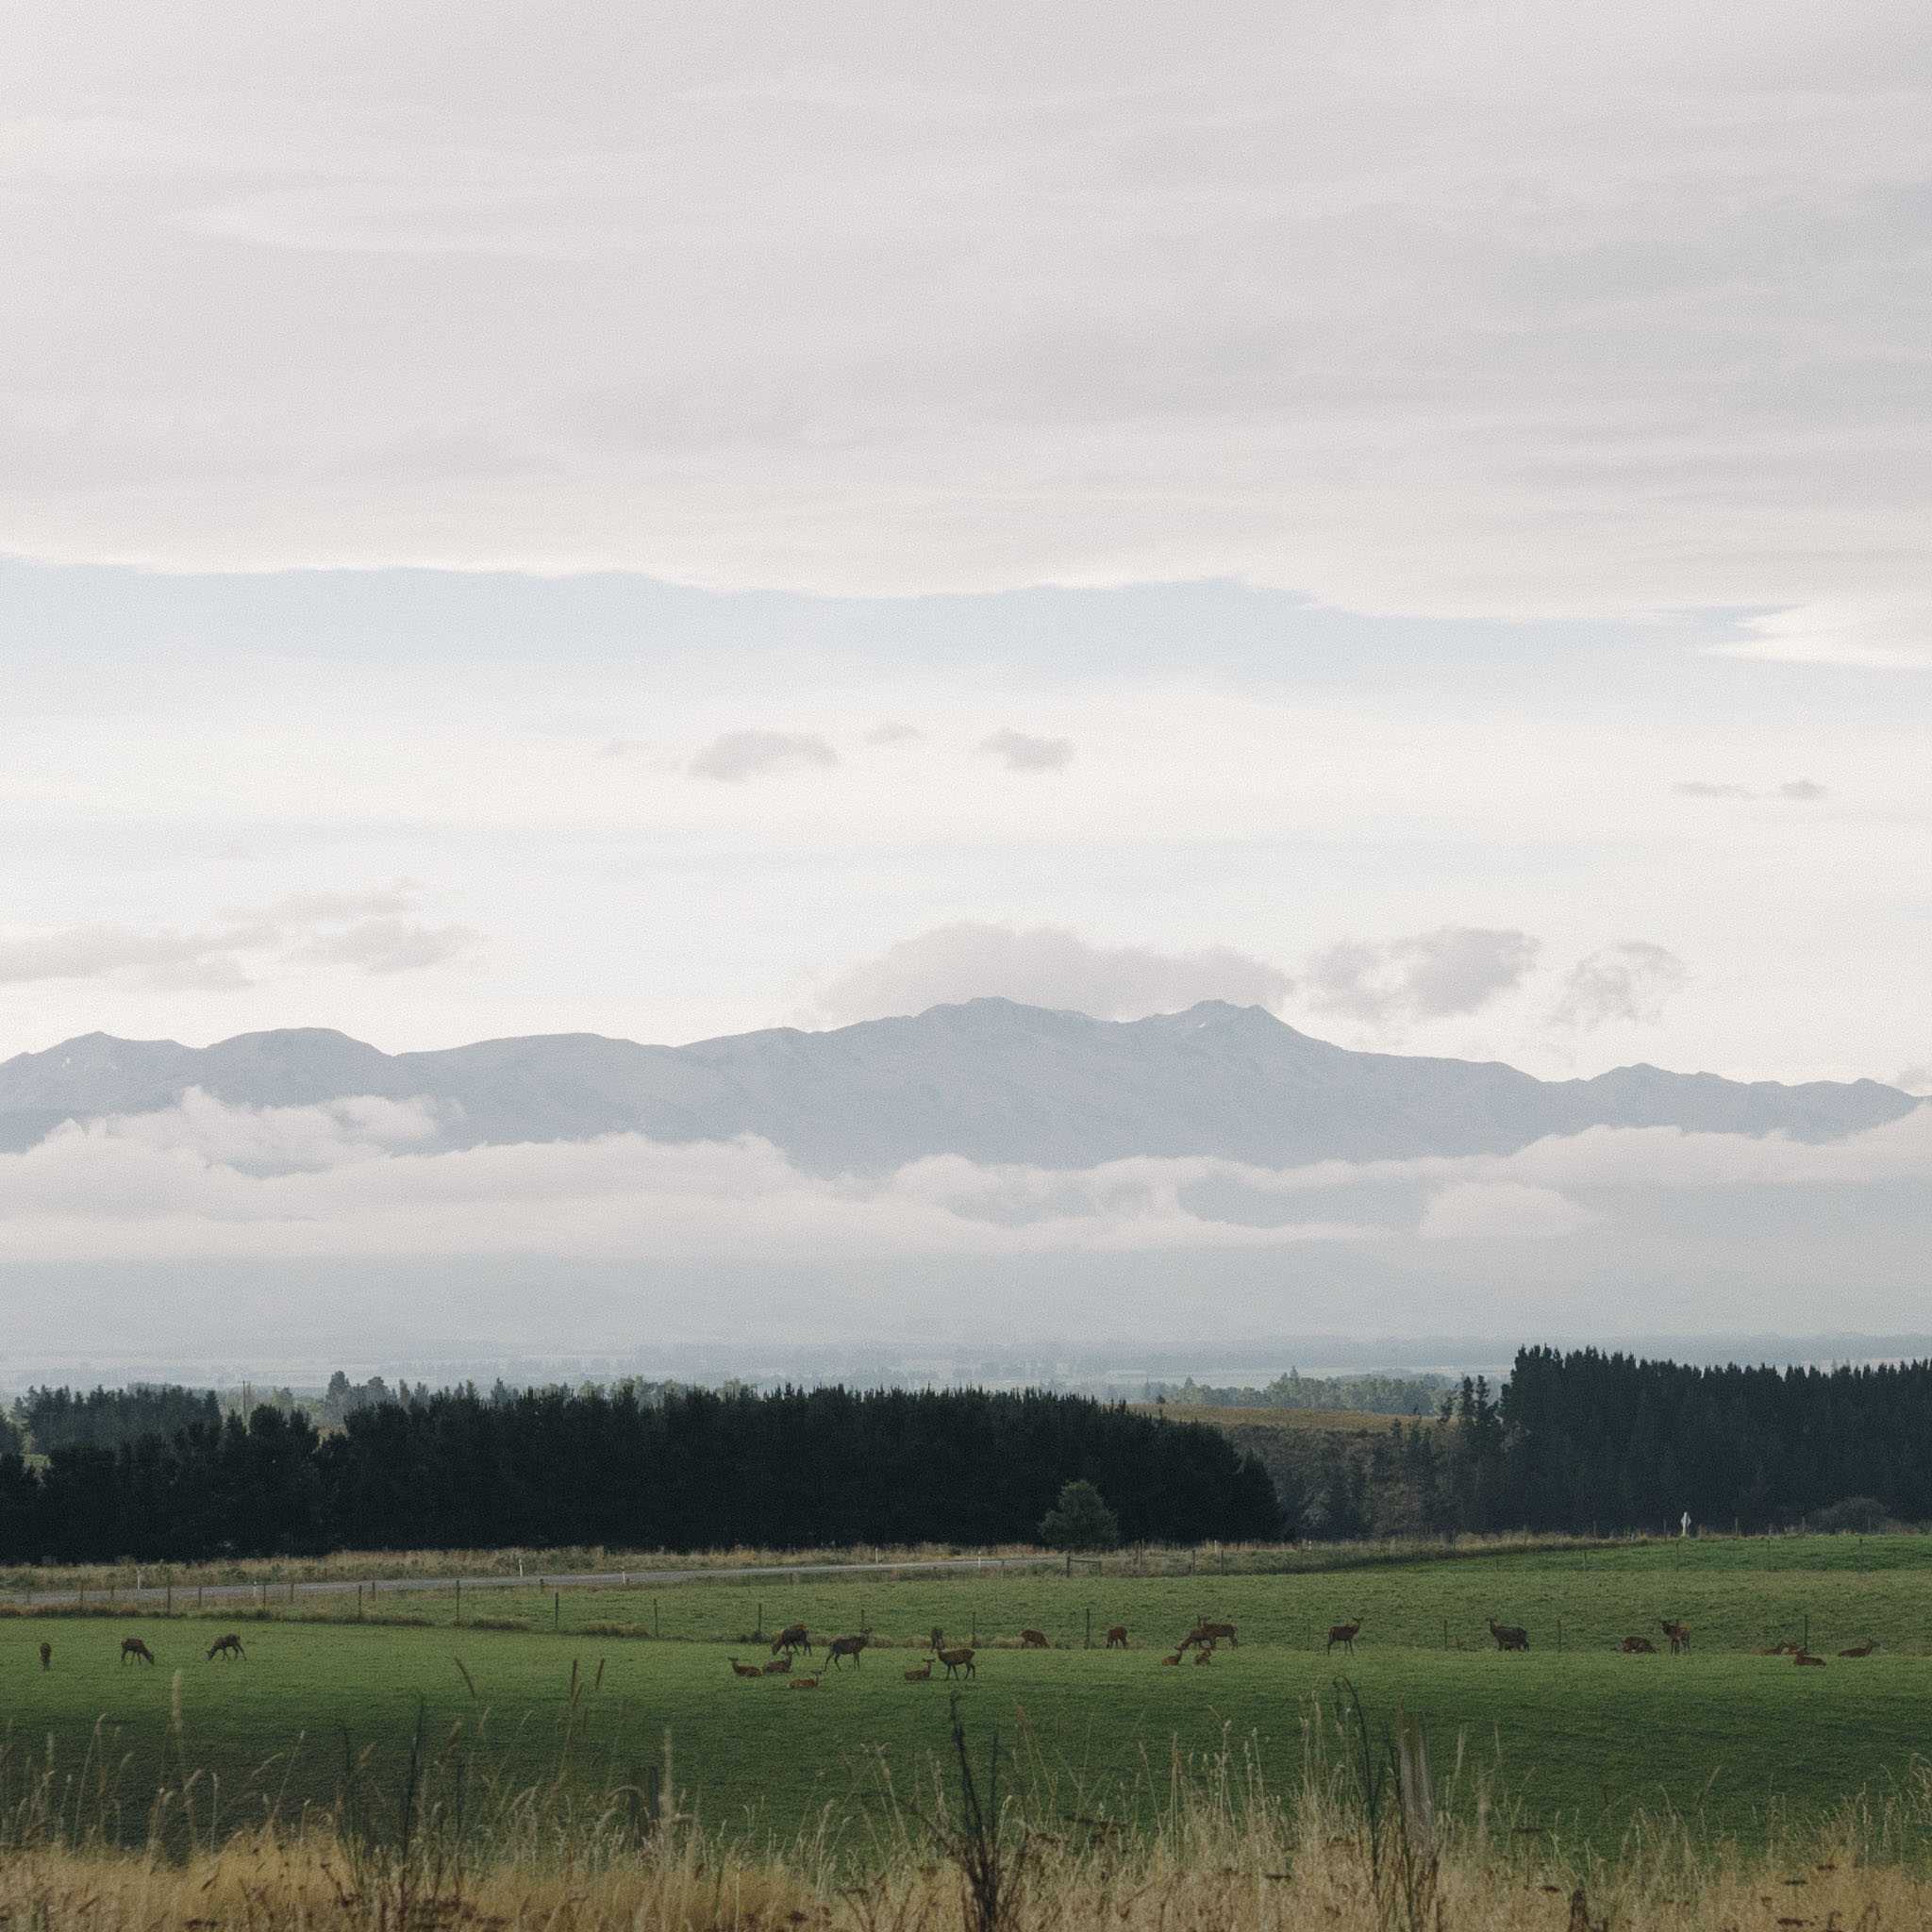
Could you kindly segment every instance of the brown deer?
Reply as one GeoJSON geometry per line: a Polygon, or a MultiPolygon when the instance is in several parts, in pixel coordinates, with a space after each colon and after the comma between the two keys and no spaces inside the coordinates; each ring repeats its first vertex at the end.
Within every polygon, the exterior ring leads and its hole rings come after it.
{"type": "Polygon", "coordinates": [[[796,1690],[815,1690],[820,1688],[822,1673],[809,1675],[792,1677],[790,1682],[790,1688],[796,1690]]]}
{"type": "Polygon", "coordinates": [[[1049,1639],[1043,1632],[1034,1629],[1024,1629],[1019,1633],[1021,1647],[1027,1649],[1043,1649],[1050,1648],[1049,1639]]]}
{"type": "Polygon", "coordinates": [[[132,1658],[153,1665],[157,1660],[143,1641],[138,1637],[124,1638],[121,1646],[121,1662],[125,1664],[132,1658]]]}
{"type": "Polygon", "coordinates": [[[827,1647],[826,1661],[834,1668],[840,1667],[841,1658],[850,1656],[857,1666],[860,1660],[860,1653],[871,1642],[871,1634],[869,1628],[856,1635],[843,1636],[832,1640],[827,1647]]]}
{"type": "Polygon", "coordinates": [[[1793,1656],[1793,1663],[1799,1666],[1807,1666],[1824,1667],[1826,1660],[1811,1654],[1801,1647],[1793,1656]]]}
{"type": "Polygon", "coordinates": [[[1669,1641],[1671,1652],[1674,1656],[1690,1648],[1690,1632],[1688,1626],[1680,1622],[1660,1619],[1660,1627],[1669,1641]]]}
{"type": "Polygon", "coordinates": [[[760,1666],[741,1663],[734,1656],[729,1660],[734,1676],[741,1678],[758,1679],[762,1677],[764,1672],[760,1666]]]}
{"type": "Polygon", "coordinates": [[[788,1653],[782,1657],[773,1658],[765,1663],[760,1674],[767,1676],[781,1675],[789,1675],[793,1668],[793,1659],[791,1654],[788,1653]]]}
{"type": "Polygon", "coordinates": [[[1116,1647],[1124,1648],[1128,1647],[1128,1633],[1126,1625],[1110,1625],[1107,1632],[1106,1646],[1108,1650],[1116,1647]]]}
{"type": "Polygon", "coordinates": [[[917,1682],[929,1681],[932,1674],[933,1660],[929,1658],[923,1666],[905,1669],[903,1674],[907,1682],[917,1682]]]}
{"type": "Polygon", "coordinates": [[[936,1653],[937,1661],[943,1665],[948,1678],[953,1678],[961,1668],[969,1678],[976,1675],[974,1649],[968,1645],[943,1648],[936,1653]]]}
{"type": "Polygon", "coordinates": [[[1488,1626],[1500,1651],[1528,1651],[1529,1640],[1526,1631],[1521,1626],[1501,1625],[1492,1618],[1488,1621],[1488,1626]]]}
{"type": "Polygon", "coordinates": [[[1361,1628],[1362,1619],[1358,1616],[1354,1622],[1330,1626],[1327,1632],[1326,1650],[1331,1651],[1339,1641],[1352,1656],[1354,1640],[1361,1628]]]}
{"type": "Polygon", "coordinates": [[[1869,1639],[1861,1644],[1841,1650],[1839,1654],[1841,1658],[1868,1658],[1875,1649],[1875,1641],[1869,1639]]]}
{"type": "Polygon", "coordinates": [[[812,1645],[807,1626],[801,1623],[793,1623],[780,1631],[771,1646],[772,1654],[775,1657],[781,1650],[788,1651],[801,1650],[808,1655],[812,1655],[812,1645]]]}
{"type": "Polygon", "coordinates": [[[1763,1650],[1758,1654],[1769,1657],[1780,1657],[1795,1655],[1802,1646],[1789,1641],[1781,1641],[1763,1650]]]}
{"type": "Polygon", "coordinates": [[[1182,1655],[1178,1650],[1175,1653],[1164,1656],[1158,1661],[1164,1666],[1178,1666],[1182,1660],[1182,1655]]]}
{"type": "Polygon", "coordinates": [[[245,1652],[238,1634],[231,1632],[219,1638],[208,1652],[208,1659],[211,1661],[219,1655],[225,1659],[240,1657],[245,1660],[245,1652]]]}
{"type": "Polygon", "coordinates": [[[1215,1655],[1214,1647],[1211,1642],[1198,1650],[1193,1660],[1196,1667],[1211,1663],[1215,1655]]]}
{"type": "Polygon", "coordinates": [[[42,1641],[39,1646],[39,1653],[42,1667],[43,1671],[50,1670],[52,1651],[51,1643],[47,1641],[42,1641]]]}
{"type": "Polygon", "coordinates": [[[1656,1645],[1648,1639],[1641,1636],[1629,1636],[1623,1641],[1620,1649],[1623,1654],[1638,1654],[1656,1655],[1656,1645]]]}
{"type": "Polygon", "coordinates": [[[1238,1648],[1237,1626],[1233,1624],[1217,1624],[1199,1619],[1196,1624],[1180,1642],[1179,1649],[1184,1650],[1192,1644],[1210,1644],[1223,1640],[1238,1648]]]}

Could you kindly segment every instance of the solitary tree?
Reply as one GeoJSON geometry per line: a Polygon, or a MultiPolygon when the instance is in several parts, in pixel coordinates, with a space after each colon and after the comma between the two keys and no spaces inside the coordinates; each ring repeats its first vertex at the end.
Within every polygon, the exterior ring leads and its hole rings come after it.
{"type": "Polygon", "coordinates": [[[1071,1480],[1062,1486],[1056,1507],[1040,1523],[1040,1539],[1047,1547],[1070,1551],[1096,1551],[1116,1548],[1120,1535],[1118,1519],[1094,1484],[1085,1480],[1071,1480]]]}

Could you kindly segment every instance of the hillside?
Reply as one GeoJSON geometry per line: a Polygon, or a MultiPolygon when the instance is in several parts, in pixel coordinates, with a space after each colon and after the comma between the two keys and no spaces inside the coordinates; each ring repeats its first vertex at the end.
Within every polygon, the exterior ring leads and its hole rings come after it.
{"type": "Polygon", "coordinates": [[[625,1130],[675,1142],[760,1135],[815,1172],[878,1172],[934,1155],[1066,1169],[1143,1155],[1216,1157],[1264,1165],[1510,1152],[1541,1138],[1600,1126],[1659,1126],[1823,1141],[1898,1118],[1920,1103],[1873,1080],[1791,1086],[1629,1066],[1583,1080],[1545,1082],[1501,1064],[1355,1052],[1300,1033],[1262,1009],[1207,1001],[1183,1012],[1120,1024],[984,998],[820,1033],[780,1028],[667,1048],[590,1035],[538,1036],[393,1056],[328,1029],[292,1029],[240,1036],[205,1048],[90,1035],[0,1063],[0,1148],[25,1148],[65,1120],[163,1108],[193,1086],[229,1103],[285,1108],[358,1095],[428,1099],[441,1109],[442,1146],[581,1139],[625,1130]]]}

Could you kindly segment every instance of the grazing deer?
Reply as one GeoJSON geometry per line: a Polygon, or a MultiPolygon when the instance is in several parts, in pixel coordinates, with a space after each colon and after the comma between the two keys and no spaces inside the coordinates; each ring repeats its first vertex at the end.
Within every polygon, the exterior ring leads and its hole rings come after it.
{"type": "Polygon", "coordinates": [[[796,1690],[817,1690],[821,1684],[821,1674],[792,1677],[790,1682],[790,1688],[796,1690]]]}
{"type": "Polygon", "coordinates": [[[1021,1647],[1027,1649],[1041,1649],[1050,1648],[1050,1642],[1045,1633],[1035,1629],[1024,1629],[1019,1633],[1021,1647]]]}
{"type": "Polygon", "coordinates": [[[208,1659],[211,1661],[219,1655],[225,1659],[241,1657],[245,1661],[245,1652],[238,1634],[231,1632],[219,1638],[208,1652],[208,1659]]]}
{"type": "Polygon", "coordinates": [[[1238,1648],[1237,1626],[1233,1624],[1217,1624],[1199,1619],[1196,1624],[1181,1641],[1179,1648],[1183,1650],[1193,1644],[1210,1644],[1224,1640],[1238,1648]]]}
{"type": "Polygon", "coordinates": [[[1124,1648],[1128,1647],[1128,1632],[1126,1626],[1118,1624],[1108,1628],[1105,1646],[1108,1649],[1117,1647],[1124,1648]]]}
{"type": "Polygon", "coordinates": [[[1868,1658],[1875,1649],[1875,1641],[1869,1639],[1861,1644],[1841,1650],[1839,1654],[1841,1658],[1868,1658]]]}
{"type": "Polygon", "coordinates": [[[840,1667],[841,1659],[849,1655],[858,1666],[860,1660],[860,1654],[871,1641],[870,1629],[866,1629],[857,1635],[838,1637],[827,1645],[826,1661],[834,1668],[840,1667]]]}
{"type": "Polygon", "coordinates": [[[1689,1627],[1680,1622],[1660,1619],[1660,1627],[1670,1642],[1671,1654],[1675,1655],[1690,1648],[1690,1633],[1689,1627]]]}
{"type": "Polygon", "coordinates": [[[1488,1622],[1488,1626],[1500,1651],[1528,1651],[1529,1640],[1526,1631],[1520,1626],[1499,1625],[1492,1617],[1488,1622]]]}
{"type": "Polygon", "coordinates": [[[1164,1656],[1158,1661],[1164,1666],[1178,1666],[1182,1660],[1182,1655],[1178,1650],[1175,1653],[1164,1656]]]}
{"type": "Polygon", "coordinates": [[[781,1651],[792,1651],[801,1650],[808,1655],[812,1655],[812,1645],[807,1626],[800,1622],[788,1625],[778,1633],[771,1647],[774,1657],[781,1651]]]}
{"type": "Polygon", "coordinates": [[[765,1663],[760,1674],[764,1675],[788,1675],[793,1668],[793,1657],[790,1652],[781,1657],[773,1658],[765,1663]]]}
{"type": "Polygon", "coordinates": [[[136,1659],[154,1665],[156,1659],[143,1641],[137,1637],[124,1638],[121,1646],[121,1662],[125,1664],[127,1660],[136,1659]]]}
{"type": "Polygon", "coordinates": [[[1352,1656],[1353,1643],[1361,1627],[1362,1620],[1358,1616],[1354,1622],[1332,1626],[1328,1628],[1326,1649],[1331,1652],[1338,1642],[1341,1643],[1352,1656]]]}
{"type": "Polygon", "coordinates": [[[937,1660],[945,1667],[947,1678],[954,1677],[962,1667],[968,1677],[977,1676],[974,1648],[967,1646],[957,1646],[940,1650],[936,1653],[937,1660]]]}
{"type": "Polygon", "coordinates": [[[740,1678],[759,1679],[764,1674],[763,1669],[758,1665],[742,1664],[734,1657],[729,1659],[733,1674],[740,1678]]]}
{"type": "Polygon", "coordinates": [[[929,1681],[932,1674],[933,1660],[929,1658],[923,1666],[908,1668],[903,1673],[905,1680],[908,1682],[917,1682],[929,1681]]]}
{"type": "Polygon", "coordinates": [[[1799,1666],[1807,1666],[1824,1667],[1826,1660],[1811,1654],[1802,1647],[1793,1655],[1793,1663],[1799,1666]]]}
{"type": "Polygon", "coordinates": [[[1619,1649],[1624,1654],[1640,1654],[1656,1655],[1656,1647],[1650,1640],[1641,1636],[1628,1636],[1623,1641],[1619,1649]]]}
{"type": "Polygon", "coordinates": [[[42,1641],[39,1646],[40,1660],[43,1671],[50,1670],[52,1651],[51,1643],[47,1641],[42,1641]]]}

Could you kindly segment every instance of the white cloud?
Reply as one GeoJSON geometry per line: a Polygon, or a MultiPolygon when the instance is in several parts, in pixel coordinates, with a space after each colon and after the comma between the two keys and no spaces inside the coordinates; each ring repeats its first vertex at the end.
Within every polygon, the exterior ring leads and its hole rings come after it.
{"type": "Polygon", "coordinates": [[[691,774],[732,784],[764,774],[837,766],[839,760],[835,750],[817,735],[759,730],[735,730],[722,735],[691,758],[688,769],[691,774]]]}
{"type": "Polygon", "coordinates": [[[1289,976],[1268,962],[1223,947],[1182,953],[1094,943],[1067,929],[962,923],[920,934],[840,974],[816,996],[815,1016],[838,1023],[918,1010],[991,994],[1032,1005],[1080,1011],[1104,1019],[1126,1019],[1184,1008],[1207,998],[1274,1008],[1292,990],[1289,976]]]}
{"type": "Polygon", "coordinates": [[[104,924],[68,927],[0,940],[0,984],[18,985],[45,980],[94,978],[142,967],[155,974],[177,975],[173,984],[193,983],[197,974],[220,979],[236,965],[231,957],[237,946],[260,943],[258,937],[249,932],[180,933],[164,930],[143,931],[104,924]]]}
{"type": "Polygon", "coordinates": [[[866,743],[875,746],[890,746],[922,741],[926,734],[918,727],[906,723],[884,723],[874,727],[865,734],[866,743]]]}
{"type": "Polygon", "coordinates": [[[1000,759],[1008,770],[1018,772],[1044,772],[1064,769],[1072,760],[1075,749],[1070,738],[1035,736],[1008,728],[1004,728],[983,739],[977,749],[1000,759]]]}
{"type": "Polygon", "coordinates": [[[1423,1241],[1482,1240],[1522,1241],[1564,1239],[1592,1226],[1603,1218],[1554,1190],[1509,1181],[1458,1183],[1441,1190],[1429,1198],[1417,1231],[1423,1241]]]}
{"type": "Polygon", "coordinates": [[[1932,1063],[1907,1065],[1895,1076],[1891,1084],[1908,1092],[1919,1094],[1932,1094],[1932,1063]]]}
{"type": "Polygon", "coordinates": [[[1661,946],[1642,941],[1625,941],[1597,950],[1579,962],[1565,978],[1550,1018],[1556,1025],[1586,1030],[1611,1022],[1656,1024],[1670,999],[1684,987],[1690,975],[1683,961],[1661,946]]]}
{"type": "Polygon", "coordinates": [[[1810,779],[1800,777],[1778,784],[1770,791],[1761,791],[1739,782],[1689,780],[1676,783],[1672,788],[1674,794],[1694,798],[1745,801],[1772,797],[1796,802],[1814,802],[1829,796],[1827,788],[1810,779]]]}
{"type": "Polygon", "coordinates": [[[365,919],[341,930],[318,936],[300,948],[294,958],[325,963],[355,965],[375,975],[423,970],[472,954],[481,942],[482,935],[461,924],[432,926],[401,918],[365,919]]]}
{"type": "Polygon", "coordinates": [[[1308,994],[1319,1008],[1376,1024],[1471,1014],[1523,983],[1537,959],[1541,942],[1520,930],[1458,927],[1442,928],[1385,942],[1343,941],[1321,950],[1307,961],[1308,994]]]}

